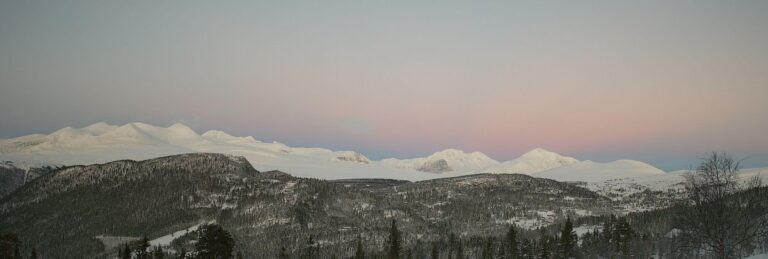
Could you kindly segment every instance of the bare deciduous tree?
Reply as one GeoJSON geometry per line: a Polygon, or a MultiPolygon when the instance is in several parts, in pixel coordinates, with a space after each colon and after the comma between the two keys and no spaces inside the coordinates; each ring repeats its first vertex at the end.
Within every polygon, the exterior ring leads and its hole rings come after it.
{"type": "Polygon", "coordinates": [[[688,240],[685,244],[692,244],[695,251],[701,251],[716,258],[739,258],[746,253],[750,253],[755,249],[754,244],[761,238],[766,236],[768,228],[768,195],[758,176],[747,179],[741,179],[739,174],[740,163],[724,153],[713,152],[707,155],[696,169],[690,171],[684,175],[687,198],[685,206],[678,218],[678,223],[682,230],[682,237],[688,240]]]}

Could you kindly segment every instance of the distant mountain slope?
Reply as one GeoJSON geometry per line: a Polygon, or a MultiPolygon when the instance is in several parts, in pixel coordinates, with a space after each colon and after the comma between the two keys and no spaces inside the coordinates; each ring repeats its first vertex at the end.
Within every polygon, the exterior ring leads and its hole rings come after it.
{"type": "Polygon", "coordinates": [[[551,169],[570,165],[580,163],[580,161],[571,157],[562,156],[553,152],[544,149],[538,148],[528,152],[517,158],[503,163],[487,169],[489,172],[506,173],[512,173],[531,174],[551,169]]]}
{"type": "Polygon", "coordinates": [[[642,162],[630,160],[618,160],[607,163],[598,163],[590,161],[585,161],[534,173],[532,175],[538,177],[556,179],[563,181],[575,181],[592,182],[599,181],[622,178],[647,176],[656,175],[663,175],[664,171],[642,162]]]}
{"type": "Polygon", "coordinates": [[[249,258],[272,258],[282,245],[294,252],[303,245],[310,234],[323,246],[323,250],[338,255],[349,254],[358,235],[365,234],[372,251],[384,241],[390,219],[397,219],[406,245],[442,238],[448,229],[469,236],[500,235],[510,223],[527,229],[562,221],[566,215],[586,215],[611,213],[611,201],[590,190],[573,185],[524,175],[482,174],[415,182],[384,180],[355,180],[329,181],[300,178],[276,171],[260,173],[241,157],[204,153],[172,156],[137,162],[124,160],[95,165],[66,167],[40,177],[0,201],[0,232],[17,232],[25,244],[33,244],[43,258],[88,258],[108,254],[95,236],[139,237],[146,233],[152,239],[205,222],[215,220],[233,233],[238,241],[237,247],[249,258]]]}
{"type": "Polygon", "coordinates": [[[379,161],[372,161],[359,152],[351,151],[334,151],[322,148],[310,148],[292,147],[276,142],[261,142],[252,137],[236,137],[221,131],[213,130],[199,134],[184,124],[174,124],[166,128],[142,123],[131,123],[120,126],[97,123],[83,128],[64,128],[47,135],[36,134],[17,138],[0,140],[0,162],[11,161],[18,167],[23,169],[39,167],[46,165],[74,165],[100,163],[124,159],[140,160],[163,156],[197,152],[225,153],[245,157],[256,169],[289,171],[297,176],[325,179],[372,178],[387,178],[409,180],[421,180],[481,173],[512,173],[533,174],[553,169],[569,167],[570,173],[545,173],[537,176],[560,180],[573,180],[578,171],[589,175],[581,178],[598,181],[620,177],[642,176],[657,169],[646,166],[647,171],[639,170],[635,163],[616,162],[602,165],[561,155],[542,149],[534,149],[513,160],[502,162],[497,161],[480,152],[466,152],[455,149],[447,149],[422,158],[402,159],[386,159],[379,161]],[[596,169],[602,173],[595,174],[596,169]],[[599,176],[607,177],[600,180],[599,176]]]}
{"type": "Polygon", "coordinates": [[[260,175],[244,158],[213,154],[189,154],[155,159],[140,162],[125,160],[98,165],[67,167],[40,177],[0,201],[0,232],[14,232],[19,234],[27,244],[34,244],[44,258],[85,258],[100,253],[103,248],[94,238],[99,235],[141,236],[145,233],[164,232],[197,222],[200,218],[214,218],[226,202],[231,182],[260,175]]]}
{"type": "Polygon", "coordinates": [[[382,165],[389,167],[401,168],[434,173],[459,172],[467,173],[468,172],[480,172],[484,169],[499,164],[499,162],[490,158],[483,153],[477,152],[467,153],[463,151],[455,149],[448,149],[434,153],[428,157],[409,159],[396,159],[392,158],[383,160],[379,162],[382,165]]]}

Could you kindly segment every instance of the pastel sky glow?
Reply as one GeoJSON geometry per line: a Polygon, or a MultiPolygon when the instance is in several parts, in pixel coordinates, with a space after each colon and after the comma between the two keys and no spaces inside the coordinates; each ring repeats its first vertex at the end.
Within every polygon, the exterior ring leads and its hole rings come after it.
{"type": "Polygon", "coordinates": [[[446,148],[481,151],[498,160],[509,160],[532,148],[541,147],[578,158],[600,161],[629,158],[648,162],[664,170],[685,169],[708,150],[727,151],[750,166],[768,166],[768,1],[697,1],[445,1],[426,3],[398,1],[2,1],[0,11],[0,139],[49,132],[66,126],[81,127],[100,121],[116,124],[138,121],[165,126],[180,121],[201,132],[214,128],[267,141],[276,140],[294,146],[319,146],[339,150],[357,150],[373,158],[422,156],[446,148]]]}

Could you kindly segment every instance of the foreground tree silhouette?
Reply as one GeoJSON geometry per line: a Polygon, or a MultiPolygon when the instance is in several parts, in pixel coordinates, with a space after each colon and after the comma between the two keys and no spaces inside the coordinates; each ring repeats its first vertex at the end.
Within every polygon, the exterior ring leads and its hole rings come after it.
{"type": "Polygon", "coordinates": [[[393,219],[391,224],[390,233],[389,237],[387,241],[388,257],[390,259],[396,259],[400,258],[401,248],[400,232],[397,228],[396,220],[393,219]]]}
{"type": "Polygon", "coordinates": [[[285,247],[281,247],[280,251],[278,255],[278,258],[281,259],[289,259],[289,256],[285,247]]]}
{"type": "Polygon", "coordinates": [[[197,253],[197,258],[206,259],[228,259],[232,257],[234,246],[234,240],[229,232],[225,231],[221,226],[214,224],[208,225],[202,227],[198,241],[195,245],[195,249],[197,253]]]}
{"type": "Polygon", "coordinates": [[[685,174],[685,187],[687,196],[683,205],[685,209],[678,215],[676,222],[682,231],[681,236],[685,241],[683,246],[695,246],[686,248],[696,251],[703,250],[717,258],[739,258],[743,252],[752,252],[751,245],[758,237],[765,237],[768,233],[768,208],[766,204],[768,197],[766,190],[757,176],[743,183],[739,179],[740,164],[725,153],[712,152],[703,159],[699,166],[685,174]]]}
{"type": "Polygon", "coordinates": [[[508,232],[506,233],[505,240],[506,249],[508,250],[509,258],[519,258],[519,252],[517,238],[517,234],[514,225],[510,225],[508,232]]]}
{"type": "Polygon", "coordinates": [[[131,251],[129,246],[127,245],[129,244],[125,244],[121,254],[121,259],[131,259],[131,251]]]}
{"type": "Polygon", "coordinates": [[[17,258],[21,259],[19,251],[20,250],[21,242],[16,234],[4,234],[0,236],[0,258],[17,258]]]}
{"type": "Polygon", "coordinates": [[[567,259],[571,258],[575,258],[575,249],[577,245],[577,236],[573,229],[573,225],[570,217],[568,217],[561,232],[559,243],[559,258],[567,259]]]}
{"type": "Polygon", "coordinates": [[[355,254],[354,258],[357,259],[363,259],[365,258],[365,254],[362,243],[362,237],[360,236],[358,236],[358,240],[357,241],[355,254]]]}
{"type": "Polygon", "coordinates": [[[142,239],[137,248],[136,255],[137,259],[149,259],[151,256],[150,252],[148,250],[149,246],[150,248],[149,241],[149,240],[146,234],[145,234],[142,239]]]}
{"type": "Polygon", "coordinates": [[[176,256],[177,259],[185,259],[187,254],[186,250],[182,247],[181,249],[176,256]]]}

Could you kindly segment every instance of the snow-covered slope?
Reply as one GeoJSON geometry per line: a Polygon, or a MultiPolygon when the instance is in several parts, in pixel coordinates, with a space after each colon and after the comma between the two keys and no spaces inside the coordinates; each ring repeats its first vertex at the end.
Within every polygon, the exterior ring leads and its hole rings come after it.
{"type": "Polygon", "coordinates": [[[581,162],[574,158],[560,155],[544,149],[538,148],[528,152],[517,158],[486,169],[487,171],[497,173],[511,173],[530,174],[564,166],[575,164],[581,162]]]}
{"type": "Polygon", "coordinates": [[[35,167],[45,165],[69,165],[103,163],[124,159],[142,160],[162,156],[195,152],[206,152],[221,153],[245,156],[258,171],[281,170],[297,176],[329,179],[352,178],[390,178],[416,180],[435,178],[433,174],[404,169],[390,168],[372,164],[370,160],[362,154],[352,151],[336,151],[320,148],[310,148],[292,147],[276,142],[268,143],[259,141],[252,137],[236,137],[221,131],[208,131],[201,135],[184,124],[174,124],[168,127],[160,127],[142,123],[131,123],[120,126],[111,125],[104,123],[98,123],[82,128],[67,127],[47,135],[36,134],[17,138],[0,140],[0,161],[12,161],[14,165],[21,167],[35,167]]]}
{"type": "Polygon", "coordinates": [[[603,163],[598,163],[590,161],[584,161],[539,172],[533,173],[532,176],[546,178],[555,179],[559,181],[576,181],[591,182],[622,178],[646,176],[659,175],[663,175],[664,171],[642,162],[631,160],[618,160],[613,162],[603,163]]]}
{"type": "Polygon", "coordinates": [[[573,181],[598,181],[617,178],[659,174],[660,170],[642,162],[623,160],[603,164],[579,160],[542,149],[534,149],[513,160],[501,163],[480,152],[466,152],[455,149],[447,149],[422,158],[404,159],[388,159],[373,161],[356,151],[334,151],[322,148],[291,147],[278,142],[263,142],[251,137],[236,137],[221,131],[211,130],[200,135],[184,124],[174,124],[168,127],[160,127],[142,123],[131,123],[119,126],[101,122],[82,128],[64,128],[47,135],[38,134],[0,140],[0,161],[11,161],[18,167],[33,167],[45,165],[66,165],[102,163],[124,159],[142,160],[162,156],[195,152],[207,152],[245,156],[257,170],[281,170],[297,176],[328,179],[363,178],[385,178],[411,180],[421,180],[478,173],[521,173],[558,180],[573,181]]]}
{"type": "Polygon", "coordinates": [[[463,151],[455,149],[448,149],[434,153],[428,157],[409,159],[395,159],[393,158],[381,160],[379,163],[384,166],[398,168],[408,169],[434,173],[445,173],[449,172],[460,173],[480,172],[489,167],[498,165],[499,162],[480,152],[467,153],[463,151]]]}

